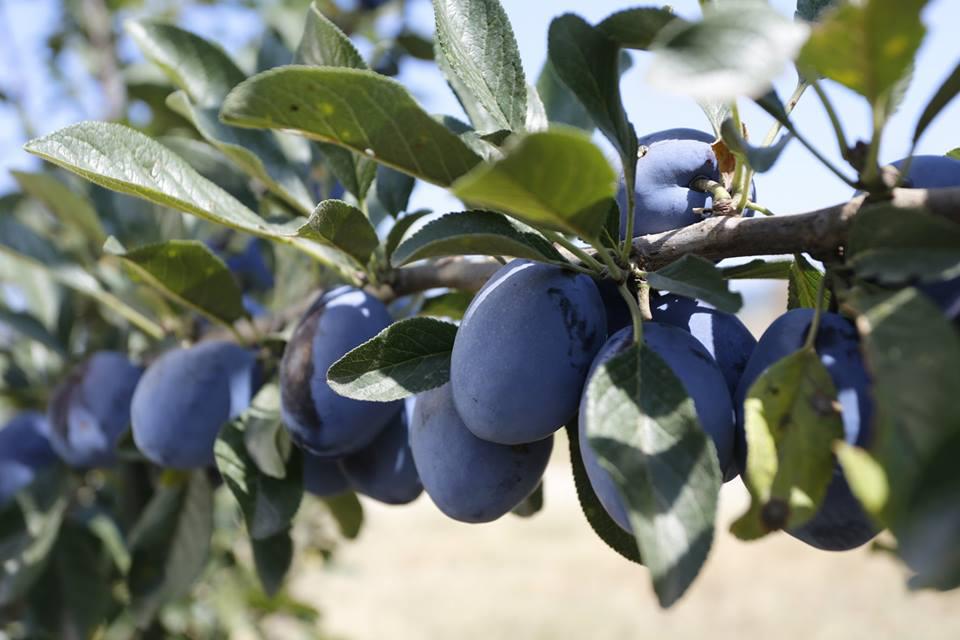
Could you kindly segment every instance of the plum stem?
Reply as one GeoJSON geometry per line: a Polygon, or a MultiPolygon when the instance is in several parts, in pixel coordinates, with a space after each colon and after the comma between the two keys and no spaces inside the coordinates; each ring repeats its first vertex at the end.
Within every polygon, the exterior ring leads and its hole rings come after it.
{"type": "MultiPolygon", "coordinates": [[[[630,312],[632,322],[634,343],[638,345],[642,343],[642,333],[643,335],[642,322],[643,318],[638,301],[629,290],[625,283],[618,284],[618,290],[625,301],[630,312]]],[[[641,289],[645,284],[649,293],[649,286],[642,282],[641,289]]]]}
{"type": "Polygon", "coordinates": [[[552,242],[561,246],[566,249],[583,263],[587,265],[598,275],[603,272],[604,266],[588,253],[571,241],[566,238],[560,233],[548,230],[543,230],[544,235],[552,242]]]}
{"type": "Polygon", "coordinates": [[[765,207],[759,204],[752,201],[747,201],[745,207],[758,212],[762,214],[767,216],[771,216],[775,215],[772,211],[765,207]]]}

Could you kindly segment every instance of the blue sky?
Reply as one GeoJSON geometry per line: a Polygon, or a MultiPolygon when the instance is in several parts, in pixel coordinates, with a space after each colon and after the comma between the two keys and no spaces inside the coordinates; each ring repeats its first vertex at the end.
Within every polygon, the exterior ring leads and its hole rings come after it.
{"type": "MultiPolygon", "coordinates": [[[[80,109],[51,91],[42,60],[44,38],[54,24],[56,3],[52,0],[0,0],[0,88],[24,96],[38,135],[81,119],[96,118],[100,110],[99,94],[91,82],[79,83],[80,109]]],[[[932,94],[957,63],[960,46],[955,35],[955,26],[960,23],[960,3],[955,0],[932,0],[923,15],[928,32],[906,100],[889,125],[880,157],[889,162],[906,154],[916,119],[932,94]]],[[[759,200],[778,213],[802,211],[838,202],[850,196],[850,189],[817,163],[801,146],[793,142],[772,171],[757,178],[759,200]]],[[[551,18],[566,12],[577,12],[593,23],[617,10],[637,4],[613,0],[501,0],[514,26],[527,77],[534,81],[546,56],[546,34],[551,18]]],[[[644,80],[651,56],[635,52],[633,66],[622,82],[625,105],[640,135],[667,128],[685,126],[708,129],[708,123],[693,100],[654,91],[644,80]]],[[[181,24],[220,42],[238,58],[243,45],[256,38],[261,24],[256,15],[238,8],[196,7],[187,9],[181,24]]],[[[430,64],[413,61],[404,64],[401,78],[430,112],[460,114],[460,106],[430,64]]],[[[808,92],[793,115],[801,130],[831,158],[842,165],[825,114],[812,92],[808,92]]],[[[19,149],[25,137],[8,106],[0,110],[0,156],[4,173],[0,179],[0,190],[10,189],[7,168],[35,166],[34,161],[19,149]]],[[[943,111],[920,143],[920,152],[940,154],[960,145],[960,100],[943,111]]],[[[829,92],[843,120],[850,141],[869,134],[869,112],[864,100],[837,86],[829,86],[829,92]]],[[[457,204],[438,189],[420,185],[414,195],[413,206],[444,210],[457,204]]],[[[409,0],[408,9],[412,25],[424,33],[432,30],[432,8],[428,0],[409,0]]],[[[745,100],[741,102],[746,124],[756,137],[762,137],[771,121],[745,100]]],[[[676,0],[671,4],[681,16],[696,17],[699,12],[697,0],[676,0]]],[[[62,71],[75,77],[86,76],[83,60],[67,57],[62,71]]],[[[795,76],[789,70],[776,82],[782,96],[791,93],[795,76]]],[[[773,0],[771,4],[788,16],[794,12],[795,0],[773,0]]],[[[131,57],[138,55],[131,46],[124,49],[131,57]]]]}

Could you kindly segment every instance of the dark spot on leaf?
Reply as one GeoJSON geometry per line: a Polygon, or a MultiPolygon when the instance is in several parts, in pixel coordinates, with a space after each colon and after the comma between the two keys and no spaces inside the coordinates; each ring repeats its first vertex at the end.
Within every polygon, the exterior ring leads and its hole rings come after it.
{"type": "Polygon", "coordinates": [[[786,524],[790,514],[790,509],[788,504],[782,499],[775,498],[766,503],[761,510],[761,520],[764,527],[770,531],[782,530],[786,524]]]}
{"type": "Polygon", "coordinates": [[[299,111],[299,106],[295,104],[291,104],[289,108],[291,112],[295,112],[299,111]]]}

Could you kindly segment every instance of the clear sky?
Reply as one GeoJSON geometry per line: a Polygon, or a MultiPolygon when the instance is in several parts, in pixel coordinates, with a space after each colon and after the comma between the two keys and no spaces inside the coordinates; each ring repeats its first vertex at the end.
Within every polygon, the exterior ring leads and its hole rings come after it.
{"type": "MultiPolygon", "coordinates": [[[[54,25],[57,3],[52,0],[0,0],[0,87],[11,94],[24,96],[38,135],[81,119],[96,118],[100,110],[99,95],[91,82],[79,83],[80,110],[70,107],[72,102],[54,94],[45,81],[43,41],[54,25]]],[[[960,0],[932,0],[922,16],[928,31],[905,102],[889,126],[880,158],[892,162],[906,153],[917,116],[960,58],[960,43],[956,36],[956,25],[960,24],[960,0]]],[[[792,143],[772,171],[757,178],[759,201],[779,213],[797,212],[838,202],[848,197],[850,189],[824,169],[798,144],[792,143]]],[[[502,0],[515,31],[528,79],[535,80],[546,56],[546,36],[550,19],[565,12],[577,12],[593,23],[617,10],[638,4],[616,0],[502,0]]],[[[627,111],[640,134],[681,126],[709,129],[707,121],[693,100],[654,91],[644,81],[651,55],[634,52],[634,67],[625,75],[622,85],[627,111]]],[[[182,25],[223,43],[226,49],[236,55],[258,35],[261,24],[256,15],[244,9],[200,6],[186,9],[182,25]]],[[[460,114],[460,107],[434,68],[426,62],[405,61],[400,78],[431,112],[460,114]]],[[[25,137],[9,106],[0,108],[0,158],[2,162],[1,191],[11,188],[7,168],[33,166],[34,161],[19,149],[25,137]]],[[[813,92],[808,92],[793,115],[801,130],[813,141],[821,141],[827,155],[842,165],[826,117],[813,92]]],[[[921,142],[920,152],[940,154],[960,145],[960,99],[943,111],[921,142]]],[[[869,135],[869,115],[865,102],[847,90],[834,86],[828,88],[851,140],[869,135]]],[[[420,185],[414,195],[413,206],[444,210],[458,205],[438,189],[420,185]]],[[[424,33],[432,30],[432,8],[428,0],[408,0],[408,11],[413,26],[424,33]]],[[[746,124],[756,137],[763,137],[770,120],[745,99],[741,103],[746,124]]],[[[699,14],[697,0],[675,0],[671,4],[680,15],[693,18],[699,14]]],[[[78,77],[85,76],[83,61],[68,57],[61,72],[78,77]]],[[[789,95],[795,78],[789,69],[776,83],[782,96],[789,95]]],[[[772,0],[771,4],[786,15],[792,15],[796,0],[772,0]]],[[[124,54],[136,58],[136,50],[127,44],[124,54]]]]}

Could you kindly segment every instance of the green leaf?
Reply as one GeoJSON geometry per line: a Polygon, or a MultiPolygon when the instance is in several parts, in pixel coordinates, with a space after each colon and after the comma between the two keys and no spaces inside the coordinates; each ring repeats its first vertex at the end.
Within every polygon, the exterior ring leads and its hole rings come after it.
{"type": "Polygon", "coordinates": [[[88,242],[97,247],[102,246],[106,236],[95,208],[88,198],[75,192],[62,182],[49,174],[14,171],[10,172],[23,191],[40,201],[65,224],[78,228],[84,235],[88,242]]]}
{"type": "Polygon", "coordinates": [[[927,0],[903,0],[897,3],[884,0],[866,0],[859,3],[844,3],[815,26],[799,57],[798,65],[806,71],[811,71],[837,82],[862,95],[875,105],[886,99],[890,92],[911,67],[916,52],[926,32],[920,18],[927,0]]]}
{"type": "Polygon", "coordinates": [[[720,129],[720,136],[731,152],[738,154],[746,158],[750,168],[759,173],[763,173],[771,169],[793,136],[789,133],[783,135],[775,143],[764,146],[755,146],[748,143],[737,130],[732,118],[727,118],[722,123],[720,129]]]}
{"type": "Polygon", "coordinates": [[[564,124],[582,129],[591,133],[595,127],[593,120],[575,94],[565,85],[548,59],[544,64],[537,82],[537,89],[544,106],[549,122],[554,123],[564,124]]]}
{"type": "Polygon", "coordinates": [[[726,102],[745,95],[755,97],[767,91],[788,62],[792,61],[806,38],[809,30],[805,23],[792,21],[763,2],[741,1],[705,5],[703,20],[696,23],[673,21],[662,29],[651,49],[656,54],[648,73],[648,81],[656,88],[688,95],[698,99],[726,102]]]}
{"type": "Polygon", "coordinates": [[[29,142],[24,146],[27,151],[71,171],[100,186],[195,215],[206,220],[254,235],[280,241],[302,250],[344,272],[344,266],[336,253],[309,241],[295,237],[295,230],[285,226],[268,223],[221,188],[201,176],[181,158],[161,144],[134,130],[119,124],[99,122],[81,122],[29,142]]]}
{"type": "Polygon", "coordinates": [[[727,279],[789,279],[793,261],[781,260],[767,261],[762,259],[754,259],[744,264],[720,268],[723,277],[727,279]]]}
{"type": "Polygon", "coordinates": [[[390,229],[384,246],[386,258],[390,259],[393,253],[407,231],[419,219],[432,213],[430,210],[420,210],[408,213],[399,218],[390,229]]]}
{"type": "Polygon", "coordinates": [[[847,250],[850,262],[859,277],[892,284],[900,284],[913,279],[929,280],[950,278],[960,275],[960,225],[922,210],[901,210],[887,204],[877,204],[864,208],[854,217],[849,234],[847,250]]]}
{"type": "Polygon", "coordinates": [[[287,473],[286,464],[291,454],[292,444],[281,420],[279,387],[272,382],[263,386],[253,399],[249,408],[239,417],[243,424],[244,439],[247,453],[262,473],[275,479],[284,479],[287,473]]]}
{"type": "Polygon", "coordinates": [[[567,438],[569,446],[572,473],[580,507],[589,525],[601,540],[621,556],[634,563],[642,564],[636,540],[633,535],[623,530],[609,515],[600,502],[593,489],[584,467],[580,451],[577,420],[575,416],[566,426],[567,438]]]}
{"type": "Polygon", "coordinates": [[[597,368],[587,386],[586,411],[589,443],[598,456],[600,464],[610,474],[624,499],[631,525],[644,563],[649,569],[660,605],[667,608],[680,598],[698,574],[712,545],[721,475],[715,448],[698,421],[694,405],[676,376],[657,354],[645,346],[630,345],[627,349],[597,368]]]}
{"type": "Polygon", "coordinates": [[[415,179],[410,176],[384,166],[378,166],[376,177],[376,191],[378,200],[392,216],[396,217],[407,208],[410,196],[415,184],[415,179]]]}
{"type": "Polygon", "coordinates": [[[355,493],[347,492],[335,496],[323,498],[323,501],[337,522],[341,533],[346,539],[353,540],[358,536],[362,528],[364,517],[362,506],[355,493]]]}
{"type": "Polygon", "coordinates": [[[45,327],[42,322],[30,313],[13,311],[8,308],[0,300],[0,324],[12,329],[25,338],[43,345],[54,352],[65,357],[67,353],[61,341],[45,327]]]}
{"type": "Polygon", "coordinates": [[[888,479],[884,470],[877,460],[866,450],[838,439],[833,446],[837,461],[842,468],[844,477],[852,491],[866,511],[878,518],[882,516],[888,501],[890,489],[888,479]]]}
{"type": "Polygon", "coordinates": [[[265,594],[269,597],[275,596],[280,590],[292,564],[294,552],[293,542],[289,529],[270,537],[261,539],[251,539],[251,545],[256,571],[265,594]]]}
{"type": "Polygon", "coordinates": [[[913,137],[913,142],[916,143],[929,125],[946,105],[960,92],[960,64],[958,64],[946,79],[936,93],[931,99],[918,120],[913,137]]]}
{"type": "Polygon", "coordinates": [[[9,523],[8,517],[22,525],[11,531],[4,525],[0,531],[0,607],[8,607],[24,596],[41,576],[48,563],[69,503],[62,476],[58,470],[53,470],[17,497],[17,505],[8,505],[2,512],[4,524],[9,523]]]}
{"type": "MultiPolygon", "coordinates": [[[[803,308],[818,308],[818,293],[821,281],[824,275],[817,269],[801,254],[796,254],[795,258],[790,267],[788,287],[788,309],[803,308]]],[[[830,296],[829,291],[824,291],[824,308],[829,304],[830,296]]]]}
{"type": "Polygon", "coordinates": [[[553,20],[550,26],[548,37],[548,58],[559,78],[574,93],[590,115],[596,125],[617,149],[623,162],[628,165],[627,174],[632,175],[631,169],[635,166],[637,154],[637,140],[636,133],[625,112],[620,94],[620,48],[616,43],[577,15],[566,14],[553,20]]]}
{"type": "Polygon", "coordinates": [[[461,101],[478,103],[487,113],[497,128],[518,131],[525,130],[527,111],[527,86],[516,41],[507,16],[498,0],[433,0],[436,29],[436,50],[444,59],[445,67],[460,80],[457,84],[467,95],[460,95],[461,101]]]}
{"type": "Polygon", "coordinates": [[[453,184],[454,195],[475,206],[503,211],[533,225],[577,234],[585,238],[596,238],[606,221],[607,199],[614,196],[616,175],[604,155],[582,131],[556,127],[550,131],[526,135],[510,146],[502,160],[480,166],[453,184]]]}
{"type": "Polygon", "coordinates": [[[245,79],[245,75],[221,48],[195,34],[172,25],[145,21],[127,23],[127,30],[146,57],[160,68],[178,88],[184,90],[168,97],[167,104],[173,111],[191,122],[205,140],[219,149],[242,169],[262,182],[271,190],[301,213],[309,213],[313,203],[307,188],[272,136],[265,132],[239,131],[220,122],[218,116],[220,105],[231,89],[245,79]]]}
{"type": "Polygon", "coordinates": [[[244,130],[222,124],[219,119],[219,106],[204,108],[195,107],[183,92],[175,92],[168,97],[167,104],[171,110],[179,114],[192,124],[206,141],[215,147],[247,174],[260,181],[296,211],[302,214],[308,213],[313,205],[313,200],[301,176],[291,161],[284,153],[270,132],[244,130]]]}
{"type": "Polygon", "coordinates": [[[825,10],[829,9],[838,4],[838,0],[797,0],[797,5],[795,13],[795,19],[801,19],[810,22],[817,21],[825,10]]]}
{"type": "Polygon", "coordinates": [[[440,386],[449,380],[450,357],[457,328],[455,324],[427,317],[415,317],[399,321],[389,326],[373,338],[350,351],[329,368],[327,377],[330,387],[339,394],[352,399],[384,402],[396,400],[440,386]]]}
{"type": "Polygon", "coordinates": [[[705,301],[723,312],[734,313],[739,310],[743,302],[741,294],[730,291],[728,283],[719,269],[711,262],[698,256],[688,254],[660,270],[647,274],[647,280],[652,287],[669,291],[676,294],[705,301]]]}
{"type": "MultiPolygon", "coordinates": [[[[252,539],[263,540],[288,530],[299,507],[303,495],[302,474],[302,458],[299,452],[292,453],[287,463],[287,470],[282,479],[262,473],[247,448],[247,429],[249,422],[245,413],[223,427],[214,446],[214,450],[217,466],[227,486],[239,504],[252,539]]],[[[275,396],[275,389],[267,392],[275,396]]]]}
{"type": "Polygon", "coordinates": [[[522,518],[528,518],[532,517],[542,510],[544,505],[544,495],[543,482],[541,481],[530,495],[521,502],[518,506],[511,510],[511,513],[522,518]]]}
{"type": "Polygon", "coordinates": [[[126,251],[111,237],[104,247],[105,251],[117,257],[141,279],[167,297],[218,322],[231,324],[245,315],[240,287],[225,263],[201,242],[193,240],[175,240],[149,245],[126,251]]]}
{"type": "Polygon", "coordinates": [[[480,159],[462,141],[423,111],[403,87],[394,81],[370,71],[323,67],[288,66],[259,74],[244,82],[227,95],[220,116],[226,123],[245,127],[287,129],[321,141],[333,143],[367,155],[381,163],[441,186],[447,186],[478,163],[480,159]]]}
{"type": "MultiPolygon", "coordinates": [[[[316,3],[312,3],[309,9],[303,35],[294,59],[294,64],[351,68],[364,70],[369,68],[348,37],[331,21],[323,15],[316,3]]],[[[327,159],[330,169],[348,192],[356,196],[358,200],[363,200],[374,176],[376,165],[371,159],[330,144],[318,144],[317,146],[327,159]]]]}
{"type": "Polygon", "coordinates": [[[213,528],[213,494],[204,470],[198,470],[185,477],[162,481],[156,492],[129,535],[129,544],[133,557],[129,581],[131,601],[130,605],[140,628],[146,628],[163,605],[188,593],[205,569],[210,553],[213,528]]]}
{"type": "Polygon", "coordinates": [[[833,441],[843,439],[843,427],[836,398],[838,393],[829,374],[813,349],[802,349],[773,364],[760,375],[751,387],[743,404],[748,453],[745,483],[751,495],[750,509],[731,526],[731,532],[743,539],[755,539],[772,531],[800,526],[815,514],[823,500],[833,475],[833,441]]]}
{"type": "Polygon", "coordinates": [[[303,34],[294,58],[294,64],[367,69],[368,67],[350,40],[339,27],[323,15],[315,1],[309,8],[303,34]]]}
{"type": "Polygon", "coordinates": [[[677,17],[669,8],[647,7],[639,7],[619,11],[609,16],[597,25],[598,29],[623,48],[642,50],[649,50],[661,30],[669,23],[674,21],[685,22],[682,18],[677,17]]]}
{"type": "Polygon", "coordinates": [[[945,154],[948,157],[955,159],[960,160],[960,147],[953,149],[945,154]]]}
{"type": "Polygon", "coordinates": [[[407,234],[393,253],[391,260],[394,266],[400,266],[418,260],[434,257],[468,255],[509,256],[547,262],[563,262],[563,258],[550,242],[535,230],[498,213],[483,211],[466,211],[446,214],[424,225],[411,234],[407,234]]]}
{"type": "Polygon", "coordinates": [[[365,215],[357,208],[341,200],[325,200],[318,205],[308,220],[298,230],[298,235],[330,246],[344,252],[356,260],[361,265],[365,265],[379,244],[379,240],[374,229],[365,215]]]}
{"type": "Polygon", "coordinates": [[[949,320],[944,317],[937,306],[910,286],[895,293],[869,294],[857,290],[845,303],[858,312],[856,324],[861,336],[861,348],[874,386],[872,396],[875,402],[874,435],[871,452],[891,479],[887,522],[896,522],[899,514],[908,509],[912,496],[911,490],[927,461],[948,437],[960,431],[960,413],[956,409],[956,390],[960,388],[960,338],[949,320]]]}
{"type": "Polygon", "coordinates": [[[456,321],[461,320],[474,296],[473,293],[462,291],[453,291],[430,297],[425,299],[418,315],[432,317],[445,318],[456,321]]]}

